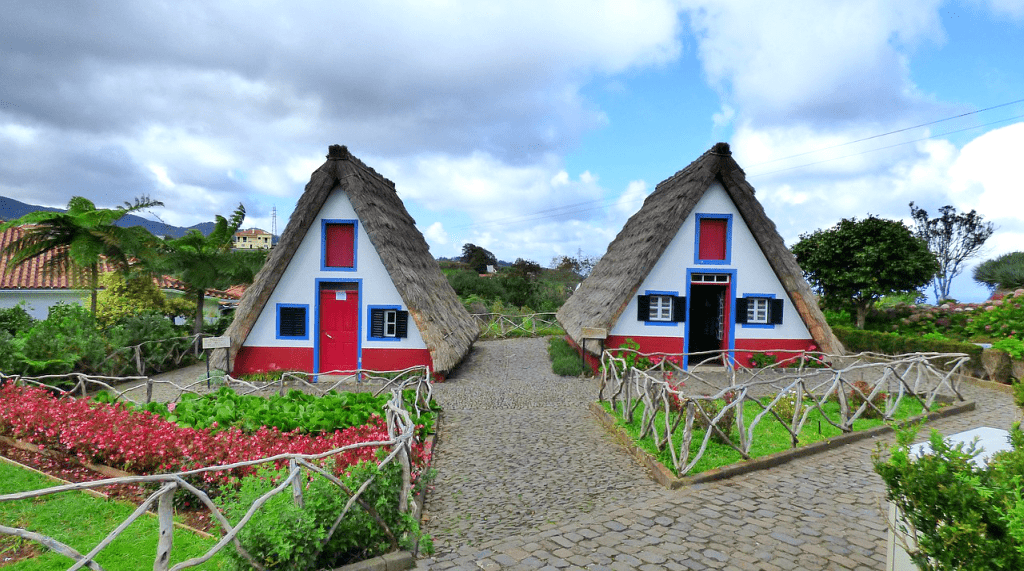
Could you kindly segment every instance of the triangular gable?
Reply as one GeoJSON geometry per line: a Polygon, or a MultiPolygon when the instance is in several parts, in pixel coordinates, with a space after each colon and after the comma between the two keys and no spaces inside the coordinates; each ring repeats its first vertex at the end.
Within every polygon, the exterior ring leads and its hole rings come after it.
{"type": "MultiPolygon", "coordinates": [[[[335,191],[345,193],[428,347],[437,372],[448,372],[464,357],[479,334],[479,328],[475,320],[465,309],[429,251],[429,247],[405,208],[392,183],[351,155],[345,146],[332,145],[326,162],[313,173],[289,220],[288,224],[267,261],[241,299],[233,322],[225,334],[230,337],[232,356],[237,353],[248,336],[328,197],[335,191]]],[[[224,353],[215,354],[217,366],[226,366],[224,353]]]]}
{"type": "MultiPolygon", "coordinates": [[[[557,313],[558,320],[573,340],[583,347],[582,327],[611,329],[703,195],[715,180],[719,181],[733,202],[817,345],[826,353],[843,354],[843,347],[832,333],[794,257],[755,197],[753,187],[746,181],[744,172],[732,157],[727,143],[718,143],[690,165],[659,184],[637,213],[632,216],[609,246],[608,250],[589,276],[557,313]]],[[[587,345],[587,350],[594,351],[593,346],[587,345]]]]}

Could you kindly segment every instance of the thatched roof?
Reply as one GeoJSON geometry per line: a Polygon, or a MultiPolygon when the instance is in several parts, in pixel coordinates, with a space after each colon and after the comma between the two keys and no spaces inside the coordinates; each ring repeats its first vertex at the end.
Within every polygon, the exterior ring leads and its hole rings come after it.
{"type": "MultiPolygon", "coordinates": [[[[746,181],[744,172],[732,157],[727,143],[718,143],[690,165],[659,184],[637,213],[630,218],[589,276],[558,312],[557,318],[572,339],[582,346],[581,327],[590,327],[611,329],[705,192],[716,179],[725,188],[812,336],[822,351],[840,355],[844,349],[831,331],[795,259],[754,195],[754,188],[746,181]]],[[[588,351],[597,352],[593,344],[587,344],[588,351]]]]}
{"type": "MultiPolygon", "coordinates": [[[[345,193],[395,285],[431,354],[435,372],[447,372],[459,363],[479,334],[479,327],[474,319],[465,309],[429,251],[428,245],[398,196],[392,182],[377,173],[350,154],[345,146],[331,145],[326,162],[313,173],[289,220],[288,224],[265,264],[241,299],[233,322],[225,334],[231,338],[232,356],[238,352],[328,197],[334,191],[345,193]]],[[[223,368],[225,355],[222,349],[214,357],[216,364],[223,368]]]]}

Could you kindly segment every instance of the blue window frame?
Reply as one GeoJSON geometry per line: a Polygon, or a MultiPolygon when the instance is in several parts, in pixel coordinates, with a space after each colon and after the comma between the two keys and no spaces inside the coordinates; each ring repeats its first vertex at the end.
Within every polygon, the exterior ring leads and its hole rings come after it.
{"type": "Polygon", "coordinates": [[[408,325],[408,311],[403,311],[400,305],[373,305],[367,307],[367,336],[367,340],[378,341],[398,342],[407,337],[408,325]]]}
{"type": "Polygon", "coordinates": [[[278,303],[276,306],[276,339],[299,340],[309,340],[309,304],[292,304],[278,303]]]}
{"type": "Polygon", "coordinates": [[[354,219],[321,219],[321,245],[320,268],[323,271],[328,271],[351,272],[356,271],[358,264],[358,239],[359,231],[358,220],[354,219]],[[328,265],[328,260],[329,256],[328,249],[328,228],[333,225],[348,225],[352,226],[351,246],[351,266],[345,265],[328,265]]]}
{"type": "Polygon", "coordinates": [[[646,290],[638,301],[638,318],[643,317],[642,321],[648,326],[665,326],[674,327],[685,320],[685,298],[681,298],[678,291],[646,290]]]}
{"type": "Polygon", "coordinates": [[[768,293],[747,293],[737,300],[736,317],[735,321],[743,328],[762,329],[774,329],[777,325],[782,324],[783,300],[777,298],[776,294],[768,293]]]}
{"type": "Polygon", "coordinates": [[[694,254],[694,263],[700,265],[731,265],[731,254],[733,219],[733,214],[696,213],[695,217],[696,227],[695,231],[694,254]],[[724,259],[702,259],[701,254],[701,234],[702,220],[724,220],[726,225],[724,249],[724,259]]]}

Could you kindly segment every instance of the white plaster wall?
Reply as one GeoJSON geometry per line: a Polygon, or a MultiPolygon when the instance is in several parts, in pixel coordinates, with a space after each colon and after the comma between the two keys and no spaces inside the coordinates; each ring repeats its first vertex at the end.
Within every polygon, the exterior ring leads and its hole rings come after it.
{"type": "Polygon", "coordinates": [[[49,309],[52,305],[62,302],[66,304],[76,303],[85,306],[89,304],[90,291],[84,290],[5,290],[0,293],[0,308],[12,308],[22,301],[26,303],[25,308],[29,315],[38,320],[43,320],[47,318],[49,309]]]}
{"type": "Polygon", "coordinates": [[[329,196],[296,252],[245,342],[244,346],[281,347],[314,347],[317,336],[315,328],[318,292],[315,280],[319,278],[343,281],[361,279],[360,317],[361,321],[360,343],[362,348],[405,349],[426,349],[425,344],[411,315],[408,321],[408,336],[400,341],[367,341],[368,326],[366,309],[367,305],[396,305],[408,310],[361,223],[357,223],[357,240],[356,271],[321,271],[322,219],[350,220],[358,218],[346,194],[336,187],[329,196]],[[276,340],[276,307],[278,303],[309,305],[308,318],[309,340],[276,340]]]}
{"type": "MultiPolygon", "coordinates": [[[[737,209],[723,187],[716,180],[705,193],[657,263],[638,290],[637,296],[649,290],[678,292],[680,296],[686,295],[686,283],[687,269],[714,274],[723,270],[737,270],[731,291],[732,298],[742,297],[746,294],[775,294],[776,298],[785,300],[784,306],[783,323],[772,328],[747,328],[735,324],[735,339],[795,339],[810,338],[810,334],[737,209]],[[705,265],[693,263],[697,213],[706,214],[732,214],[732,242],[730,265],[705,265]]],[[[672,326],[647,326],[637,319],[637,301],[634,295],[611,331],[611,335],[634,336],[663,336],[680,337],[684,335],[685,323],[677,323],[672,326]]]]}

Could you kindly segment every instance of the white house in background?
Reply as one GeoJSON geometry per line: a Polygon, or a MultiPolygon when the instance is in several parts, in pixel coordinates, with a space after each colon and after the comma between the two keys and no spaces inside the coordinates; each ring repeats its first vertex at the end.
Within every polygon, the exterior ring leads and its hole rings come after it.
{"type": "MultiPolygon", "coordinates": [[[[344,146],[332,145],[326,162],[314,172],[270,257],[240,301],[233,323],[226,333],[231,339],[231,364],[234,373],[287,369],[311,372],[352,371],[357,369],[396,370],[424,364],[437,374],[445,374],[461,361],[480,332],[477,324],[459,301],[397,194],[393,183],[359,161],[344,146]]],[[[213,364],[226,368],[224,349],[214,354],[213,364]]]]}
{"type": "MultiPolygon", "coordinates": [[[[570,339],[594,358],[600,356],[601,342],[583,339],[583,327],[606,330],[605,348],[619,347],[627,338],[639,343],[641,352],[690,353],[724,350],[730,365],[749,366],[752,353],[779,350],[843,352],[842,346],[833,335],[795,259],[765,213],[726,143],[719,143],[687,167],[658,185],[639,211],[631,217],[587,279],[557,313],[570,339]]],[[[691,356],[690,361],[706,360],[705,356],[691,356]]]]}
{"type": "Polygon", "coordinates": [[[272,234],[256,227],[249,229],[241,230],[235,233],[233,239],[232,248],[237,249],[270,249],[272,246],[272,234]]]}

